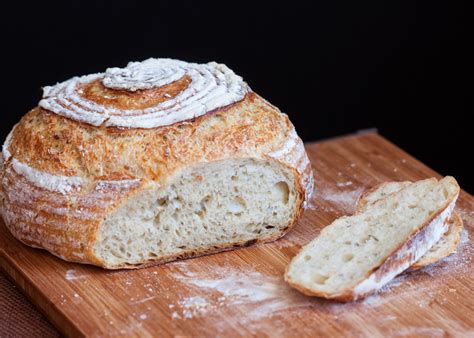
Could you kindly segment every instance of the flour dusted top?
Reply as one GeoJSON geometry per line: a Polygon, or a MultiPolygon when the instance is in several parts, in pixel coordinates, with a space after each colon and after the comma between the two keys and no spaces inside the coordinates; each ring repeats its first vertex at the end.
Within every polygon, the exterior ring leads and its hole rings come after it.
{"type": "Polygon", "coordinates": [[[186,74],[185,68],[190,64],[181,61],[169,59],[149,59],[142,62],[131,62],[124,68],[108,68],[105,73],[102,82],[107,88],[118,89],[133,91],[149,89],[166,85],[178,80],[186,74]]]}
{"type": "Polygon", "coordinates": [[[76,77],[61,83],[44,88],[43,98],[38,105],[59,115],[78,121],[97,126],[109,126],[135,128],[152,128],[164,126],[198,117],[210,111],[233,103],[242,100],[250,89],[242,78],[224,65],[213,62],[202,64],[191,63],[170,59],[149,59],[142,62],[131,62],[124,68],[110,68],[104,73],[76,77]],[[188,78],[182,89],[173,94],[163,93],[164,98],[149,106],[137,108],[132,108],[103,103],[92,99],[85,94],[88,85],[100,82],[104,89],[102,97],[105,101],[116,96],[124,96],[164,88],[178,82],[188,78]]]}

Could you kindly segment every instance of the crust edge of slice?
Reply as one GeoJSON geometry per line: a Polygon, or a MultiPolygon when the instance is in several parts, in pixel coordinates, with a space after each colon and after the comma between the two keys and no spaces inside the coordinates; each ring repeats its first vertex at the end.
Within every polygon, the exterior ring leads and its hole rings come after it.
{"type": "Polygon", "coordinates": [[[453,236],[452,240],[449,244],[449,248],[443,249],[442,253],[438,252],[438,256],[434,257],[427,257],[426,253],[424,256],[423,256],[411,266],[410,265],[410,270],[417,270],[425,267],[431,264],[439,261],[449,256],[455,252],[457,247],[461,240],[461,233],[463,228],[463,223],[462,219],[456,211],[452,211],[451,217],[448,221],[448,229],[446,233],[442,236],[453,236]]]}

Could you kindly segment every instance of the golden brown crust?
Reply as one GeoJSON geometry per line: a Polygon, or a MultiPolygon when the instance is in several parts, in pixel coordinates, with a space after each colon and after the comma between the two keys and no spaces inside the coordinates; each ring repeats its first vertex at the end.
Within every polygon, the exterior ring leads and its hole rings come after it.
{"type": "Polygon", "coordinates": [[[165,86],[132,92],[124,90],[111,89],[104,86],[100,80],[96,80],[81,86],[82,98],[92,101],[103,106],[119,109],[145,109],[151,107],[168,100],[174,98],[180,93],[188,87],[191,81],[190,77],[185,75],[180,79],[165,86]]]}
{"type": "MultiPolygon", "coordinates": [[[[7,149],[12,153],[0,175],[5,223],[15,237],[28,245],[45,249],[68,261],[93,264],[111,268],[94,255],[93,248],[100,224],[109,213],[150,182],[165,185],[168,178],[181,169],[198,163],[240,158],[251,158],[274,161],[291,169],[297,178],[298,206],[289,228],[271,238],[262,238],[258,242],[266,242],[280,237],[294,225],[302,210],[308,190],[312,185],[312,171],[302,141],[298,138],[288,117],[255,93],[249,92],[243,100],[193,119],[153,129],[137,129],[96,127],[60,116],[39,107],[35,108],[23,117],[12,133],[11,143],[7,149]],[[40,172],[62,176],[78,176],[86,182],[81,188],[64,194],[38,187],[13,169],[12,158],[40,172]],[[134,184],[118,187],[103,182],[134,179],[134,184]]],[[[246,243],[231,243],[218,248],[185,252],[180,256],[189,257],[231,249],[246,243]]],[[[146,266],[176,259],[176,256],[142,264],[146,266]]],[[[132,268],[137,266],[124,265],[120,267],[132,268]]],[[[123,100],[116,104],[128,104],[123,100]]]]}
{"type": "Polygon", "coordinates": [[[99,177],[108,178],[118,174],[130,177],[150,179],[159,181],[180,166],[206,161],[214,161],[228,158],[260,155],[276,146],[292,126],[287,117],[254,93],[249,93],[245,99],[232,105],[226,109],[221,109],[195,119],[153,129],[138,129],[95,127],[84,123],[80,123],[49,112],[41,108],[35,108],[24,116],[14,131],[10,148],[13,156],[21,162],[26,163],[38,170],[58,175],[77,176],[93,179],[99,177]]]}
{"type": "Polygon", "coordinates": [[[94,241],[98,227],[107,214],[142,186],[142,181],[133,185],[121,187],[101,185],[101,189],[91,188],[83,193],[76,192],[67,195],[57,192],[47,191],[32,184],[23,176],[8,167],[4,172],[2,181],[4,201],[3,206],[3,215],[5,223],[13,235],[24,243],[37,248],[43,248],[68,261],[81,262],[99,263],[93,254],[91,245],[94,241]]]}

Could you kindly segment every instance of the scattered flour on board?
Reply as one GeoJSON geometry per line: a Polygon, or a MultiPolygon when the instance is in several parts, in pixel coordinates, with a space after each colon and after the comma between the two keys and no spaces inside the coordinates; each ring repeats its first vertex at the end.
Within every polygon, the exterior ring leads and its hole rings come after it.
{"type": "Polygon", "coordinates": [[[70,281],[71,280],[75,280],[79,279],[86,278],[86,275],[77,275],[77,271],[73,269],[71,269],[66,271],[66,275],[65,276],[66,280],[70,281]]]}
{"type": "Polygon", "coordinates": [[[199,296],[195,296],[191,297],[186,297],[178,301],[178,305],[182,308],[181,316],[176,313],[175,317],[176,316],[184,318],[192,318],[196,315],[200,315],[204,314],[208,312],[215,307],[211,302],[204,298],[199,296]]]}
{"type": "Polygon", "coordinates": [[[234,305],[251,306],[248,318],[255,320],[263,316],[268,316],[280,311],[297,307],[308,307],[312,305],[312,299],[303,295],[292,289],[284,282],[282,277],[265,275],[259,272],[251,270],[242,271],[234,268],[219,267],[211,272],[192,272],[186,269],[182,269],[177,273],[173,273],[173,278],[180,282],[199,290],[200,296],[191,296],[182,298],[175,304],[170,304],[170,308],[176,308],[172,315],[172,319],[185,318],[204,315],[213,310],[234,305]]]}
{"type": "Polygon", "coordinates": [[[279,249],[283,249],[293,247],[300,247],[308,242],[308,239],[304,238],[303,236],[299,236],[293,232],[290,231],[290,232],[283,237],[275,241],[268,244],[267,245],[278,248],[279,249]]]}
{"type": "Polygon", "coordinates": [[[359,197],[367,188],[363,186],[355,186],[354,182],[350,181],[342,181],[335,184],[329,184],[325,182],[316,181],[315,188],[314,197],[309,204],[309,209],[314,210],[320,209],[329,212],[342,212],[347,214],[351,214],[355,211],[356,203],[359,197]]]}
{"type": "Polygon", "coordinates": [[[279,249],[289,248],[295,246],[295,243],[294,243],[286,237],[290,237],[287,234],[286,236],[275,241],[268,245],[271,245],[279,249]]]}
{"type": "Polygon", "coordinates": [[[135,300],[132,298],[134,300],[131,300],[130,304],[139,304],[144,303],[148,301],[152,300],[156,298],[156,296],[151,296],[137,300],[135,300]]]}
{"type": "MultiPolygon", "coordinates": [[[[225,308],[240,307],[248,308],[247,324],[255,322],[260,318],[273,316],[284,311],[286,315],[291,312],[297,313],[304,309],[316,308],[328,310],[336,314],[346,310],[348,305],[305,296],[287,285],[281,276],[270,276],[250,269],[246,270],[235,268],[218,267],[210,271],[191,271],[184,265],[180,265],[177,272],[171,273],[174,279],[188,286],[188,288],[198,290],[187,297],[183,297],[173,304],[169,304],[169,308],[174,310],[172,314],[172,319],[187,319],[210,314],[214,311],[221,311],[225,308]]],[[[348,306],[356,306],[358,310],[371,309],[389,302],[393,301],[393,297],[397,297],[396,293],[390,294],[400,287],[411,287],[415,293],[420,291],[409,281],[410,277],[402,274],[376,294],[348,306]]]]}
{"type": "MultiPolygon", "coordinates": [[[[420,287],[411,282],[409,275],[401,275],[385,287],[378,293],[358,302],[343,304],[306,296],[291,288],[284,282],[282,277],[266,275],[251,268],[245,269],[220,266],[204,271],[194,271],[192,265],[179,264],[171,276],[178,282],[184,284],[189,293],[184,292],[178,300],[168,306],[172,311],[171,316],[172,320],[188,320],[196,317],[209,318],[218,313],[234,318],[250,332],[273,332],[273,336],[288,336],[288,327],[276,320],[280,316],[287,318],[306,316],[314,312],[306,312],[310,310],[329,312],[336,319],[343,320],[346,314],[354,311],[358,313],[366,311],[373,312],[374,309],[397,300],[400,295],[400,288],[404,288],[403,294],[408,293],[405,297],[415,298],[420,292],[424,294],[429,291],[429,287],[420,287]],[[275,320],[262,320],[274,317],[275,320]]],[[[229,327],[223,323],[216,323],[214,329],[219,333],[225,334],[229,327]]],[[[398,319],[392,313],[388,313],[385,320],[389,321],[398,319]]]]}
{"type": "Polygon", "coordinates": [[[328,202],[329,202],[338,208],[342,209],[342,211],[347,212],[352,212],[355,208],[356,202],[360,195],[365,189],[363,188],[358,188],[351,190],[339,190],[328,188],[320,191],[320,198],[328,202]]]}

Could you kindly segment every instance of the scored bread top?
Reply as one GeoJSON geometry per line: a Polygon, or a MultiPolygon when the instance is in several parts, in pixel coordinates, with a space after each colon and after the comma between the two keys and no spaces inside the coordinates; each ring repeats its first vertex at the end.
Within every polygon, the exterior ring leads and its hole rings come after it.
{"type": "MultiPolygon", "coordinates": [[[[307,183],[310,170],[309,163],[302,144],[287,116],[249,89],[241,79],[225,66],[213,63],[201,65],[166,59],[151,59],[140,63],[131,63],[124,69],[113,68],[104,73],[72,79],[45,90],[45,97],[36,108],[25,115],[6,140],[3,148],[4,160],[17,159],[16,170],[28,175],[32,181],[41,173],[68,177],[62,179],[67,191],[97,180],[144,179],[162,183],[167,175],[173,173],[180,167],[195,163],[222,160],[235,157],[274,158],[298,169],[307,183]],[[111,117],[97,127],[88,117],[91,113],[126,117],[130,123],[124,127],[113,126],[111,117]],[[146,117],[155,121],[154,128],[137,128],[132,120],[146,117]],[[169,125],[161,125],[165,118],[167,122],[178,121],[169,125]],[[186,115],[181,113],[186,108],[186,115]],[[28,167],[38,172],[33,172],[28,167]]],[[[42,182],[55,180],[61,182],[57,177],[42,178],[42,182]]]]}
{"type": "Polygon", "coordinates": [[[135,128],[153,128],[191,119],[205,114],[210,111],[242,100],[249,91],[247,84],[225,65],[212,62],[205,64],[189,63],[172,59],[155,59],[151,58],[142,62],[131,62],[124,68],[108,68],[105,73],[92,74],[80,77],[76,77],[55,85],[45,87],[43,97],[38,106],[74,120],[98,126],[111,126],[135,128]]]}

